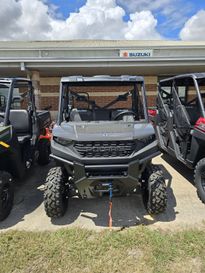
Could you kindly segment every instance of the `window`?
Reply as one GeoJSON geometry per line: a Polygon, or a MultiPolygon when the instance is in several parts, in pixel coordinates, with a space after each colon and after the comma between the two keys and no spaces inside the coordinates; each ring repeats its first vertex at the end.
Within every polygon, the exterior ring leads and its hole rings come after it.
{"type": "Polygon", "coordinates": [[[165,104],[171,105],[172,103],[172,81],[168,81],[166,82],[161,82],[160,84],[159,91],[163,100],[165,104]]]}
{"type": "MultiPolygon", "coordinates": [[[[17,82],[16,85],[13,90],[11,101],[10,109],[23,109],[27,110],[29,106],[30,104],[31,106],[31,98],[29,94],[30,85],[26,82],[17,82]]],[[[9,94],[10,88],[10,84],[5,83],[1,82],[3,83],[0,83],[0,112],[5,112],[8,101],[10,95],[9,94]]]]}
{"type": "Polygon", "coordinates": [[[0,112],[4,112],[5,110],[8,98],[9,87],[5,85],[0,85],[0,112]]]}
{"type": "Polygon", "coordinates": [[[114,82],[110,81],[106,82],[90,81],[92,82],[78,82],[64,83],[62,89],[63,87],[63,118],[67,121],[76,121],[78,118],[78,121],[96,121],[115,120],[119,116],[120,121],[125,116],[130,116],[124,112],[128,111],[132,118],[133,116],[133,121],[136,120],[144,119],[145,110],[143,106],[143,99],[142,95],[143,91],[143,87],[142,83],[130,82],[114,82]]]}
{"type": "Polygon", "coordinates": [[[197,80],[199,88],[200,94],[204,105],[205,107],[205,78],[202,78],[197,80]]]}
{"type": "Polygon", "coordinates": [[[177,93],[182,104],[186,106],[187,105],[195,105],[196,103],[196,96],[197,96],[193,79],[190,77],[188,78],[176,79],[174,85],[177,93]]]}

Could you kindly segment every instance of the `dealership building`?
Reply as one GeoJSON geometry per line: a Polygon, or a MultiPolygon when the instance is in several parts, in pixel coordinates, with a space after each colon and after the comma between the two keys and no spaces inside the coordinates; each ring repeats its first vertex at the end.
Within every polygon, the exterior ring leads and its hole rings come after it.
{"type": "MultiPolygon", "coordinates": [[[[37,97],[38,107],[41,108],[52,104],[52,110],[56,112],[59,95],[59,84],[61,76],[80,75],[86,76],[99,75],[139,75],[144,76],[147,92],[149,106],[153,105],[155,100],[158,80],[165,77],[178,74],[194,72],[205,72],[205,42],[160,41],[129,41],[79,40],[71,41],[11,42],[0,42],[0,77],[28,77],[32,79],[34,83],[35,93],[37,97]]],[[[113,96],[117,95],[117,89],[116,92],[101,94],[94,92],[90,95],[94,98],[97,96],[113,96]]]]}

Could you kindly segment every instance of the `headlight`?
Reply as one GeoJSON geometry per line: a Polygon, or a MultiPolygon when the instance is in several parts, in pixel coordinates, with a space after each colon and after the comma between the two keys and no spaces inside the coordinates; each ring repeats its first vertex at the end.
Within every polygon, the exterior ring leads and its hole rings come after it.
{"type": "Polygon", "coordinates": [[[59,144],[64,145],[62,146],[67,146],[71,144],[72,142],[72,140],[67,139],[59,137],[53,137],[53,140],[59,144]]]}

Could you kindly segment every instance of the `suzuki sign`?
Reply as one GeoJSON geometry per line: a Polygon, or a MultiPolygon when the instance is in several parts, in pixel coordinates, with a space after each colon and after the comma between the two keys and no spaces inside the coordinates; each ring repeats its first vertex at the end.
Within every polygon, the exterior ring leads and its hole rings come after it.
{"type": "Polygon", "coordinates": [[[127,58],[143,58],[152,57],[153,55],[153,50],[120,50],[120,57],[127,58]]]}

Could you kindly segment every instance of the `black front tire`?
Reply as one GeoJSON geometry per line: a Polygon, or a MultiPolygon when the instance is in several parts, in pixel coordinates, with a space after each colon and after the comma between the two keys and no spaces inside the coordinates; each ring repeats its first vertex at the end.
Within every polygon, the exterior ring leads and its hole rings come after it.
{"type": "Polygon", "coordinates": [[[61,167],[54,167],[49,170],[46,181],[44,195],[44,206],[47,216],[53,218],[58,218],[64,215],[66,211],[68,202],[68,197],[66,185],[67,179],[66,175],[63,171],[61,167]]]}
{"type": "Polygon", "coordinates": [[[43,139],[39,141],[38,146],[39,155],[38,158],[38,164],[41,165],[45,165],[49,163],[50,159],[49,157],[50,153],[50,141],[46,139],[43,139]]]}
{"type": "Polygon", "coordinates": [[[149,214],[157,214],[161,213],[165,211],[167,206],[167,192],[165,180],[163,176],[163,174],[160,168],[151,164],[145,169],[144,176],[145,181],[143,182],[142,189],[143,200],[145,207],[147,210],[149,214]]]}
{"type": "Polygon", "coordinates": [[[6,172],[2,171],[0,173],[0,221],[3,221],[9,215],[11,210],[13,206],[14,195],[14,191],[12,182],[12,178],[10,174],[6,172]]]}
{"type": "Polygon", "coordinates": [[[194,175],[194,180],[197,191],[197,194],[200,200],[204,203],[205,203],[205,158],[202,158],[197,164],[195,168],[194,175]]]}

